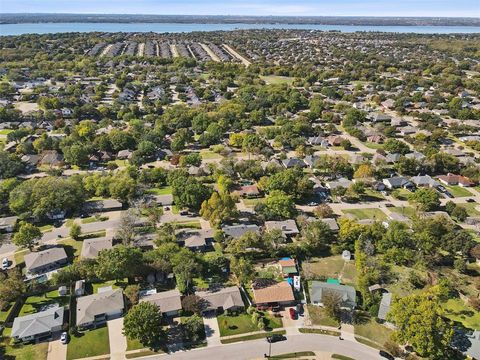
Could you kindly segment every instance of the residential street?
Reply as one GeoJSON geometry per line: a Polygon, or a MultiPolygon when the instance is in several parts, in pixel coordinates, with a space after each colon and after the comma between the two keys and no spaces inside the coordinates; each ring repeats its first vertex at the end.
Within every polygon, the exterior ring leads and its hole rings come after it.
{"type": "MultiPolygon", "coordinates": [[[[319,351],[340,354],[354,358],[357,360],[366,360],[383,359],[378,355],[378,351],[361,344],[345,340],[342,341],[335,337],[315,334],[302,334],[298,335],[288,335],[287,340],[272,344],[271,349],[271,355],[305,351],[319,351]]],[[[169,359],[178,360],[182,359],[209,360],[234,360],[257,359],[264,358],[264,354],[268,354],[269,350],[269,345],[264,338],[260,340],[242,342],[226,345],[216,346],[176,353],[168,355],[169,359]]],[[[166,355],[153,355],[155,356],[143,357],[150,359],[162,359],[166,355]]]]}

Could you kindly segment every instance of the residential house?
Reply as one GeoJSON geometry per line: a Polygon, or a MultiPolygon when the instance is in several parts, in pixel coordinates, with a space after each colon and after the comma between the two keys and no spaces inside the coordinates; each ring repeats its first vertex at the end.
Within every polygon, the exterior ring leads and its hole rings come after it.
{"type": "Polygon", "coordinates": [[[38,252],[32,252],[25,255],[24,258],[25,266],[27,273],[34,275],[42,274],[59,268],[67,263],[68,259],[67,255],[63,247],[54,247],[38,252]]]}
{"type": "Polygon", "coordinates": [[[60,154],[55,150],[47,150],[43,152],[42,152],[40,161],[39,162],[40,165],[52,167],[59,167],[63,166],[64,162],[64,158],[62,154],[60,154]]]}
{"type": "Polygon", "coordinates": [[[436,181],[429,175],[424,175],[422,176],[415,176],[411,178],[411,181],[418,187],[431,187],[433,188],[439,185],[437,181],[436,181]]]}
{"type": "Polygon", "coordinates": [[[11,217],[6,217],[0,218],[0,232],[9,233],[13,232],[16,224],[18,220],[18,217],[16,216],[9,216],[11,217]]]}
{"type": "Polygon", "coordinates": [[[246,233],[248,232],[252,232],[258,234],[260,234],[260,227],[254,224],[240,224],[238,225],[223,226],[222,230],[225,235],[225,236],[230,237],[235,239],[240,237],[246,233]]]}
{"type": "Polygon", "coordinates": [[[327,137],[327,140],[330,146],[341,146],[342,141],[346,140],[343,137],[335,135],[331,135],[327,137]]]}
{"type": "Polygon", "coordinates": [[[281,267],[282,273],[286,276],[293,275],[298,273],[297,265],[295,260],[291,258],[283,258],[278,261],[279,266],[281,267]]]}
{"type": "Polygon", "coordinates": [[[82,329],[93,328],[104,323],[108,320],[121,316],[125,307],[123,294],[121,289],[116,289],[112,290],[107,290],[91,295],[77,298],[76,315],[76,326],[82,329]]]}
{"type": "Polygon", "coordinates": [[[318,281],[312,281],[310,289],[310,298],[313,305],[323,306],[323,297],[329,292],[337,294],[341,300],[341,308],[352,310],[356,307],[356,292],[354,288],[350,286],[318,281]]]}
{"type": "Polygon", "coordinates": [[[260,196],[260,192],[257,186],[258,185],[245,185],[240,187],[234,192],[239,196],[245,198],[255,198],[260,196]]]}
{"type": "Polygon", "coordinates": [[[127,149],[123,150],[122,150],[117,153],[117,159],[122,160],[126,160],[131,158],[133,154],[134,153],[130,150],[127,149]]]}
{"type": "Polygon", "coordinates": [[[318,136],[314,136],[316,137],[309,137],[307,141],[308,143],[309,144],[313,146],[320,146],[326,148],[328,148],[329,144],[328,139],[327,141],[324,137],[318,136]]]}
{"type": "MultiPolygon", "coordinates": [[[[321,218],[323,219],[318,219],[327,225],[332,231],[337,232],[339,231],[339,227],[337,222],[335,218],[321,218]]],[[[316,218],[315,220],[317,220],[316,218]]]]}
{"type": "Polygon", "coordinates": [[[163,316],[170,317],[177,316],[182,308],[181,299],[181,294],[177,288],[173,290],[152,293],[140,298],[140,302],[148,302],[157,305],[160,309],[163,316]]]}
{"type": "Polygon", "coordinates": [[[306,167],[306,166],[305,162],[297,158],[288,158],[283,160],[282,161],[282,165],[286,168],[291,168],[298,167],[302,168],[306,167]]]}
{"type": "Polygon", "coordinates": [[[370,115],[370,120],[375,123],[381,123],[379,122],[386,123],[390,123],[392,118],[391,116],[381,113],[374,113],[370,115]]]}
{"type": "Polygon", "coordinates": [[[204,313],[216,311],[238,311],[244,309],[244,304],[239,288],[235,286],[216,289],[210,289],[206,291],[198,291],[194,294],[199,297],[203,300],[203,307],[202,312],[204,313]]]}
{"type": "Polygon", "coordinates": [[[86,259],[92,259],[97,258],[99,253],[103,250],[110,249],[113,247],[113,241],[111,237],[105,237],[101,238],[97,238],[85,239],[82,243],[81,258],[86,259]]]}
{"type": "Polygon", "coordinates": [[[289,219],[288,220],[278,221],[266,221],[265,224],[266,231],[270,231],[276,229],[276,230],[280,230],[282,232],[282,236],[286,238],[290,238],[299,234],[299,230],[294,219],[289,219]]]}
{"type": "Polygon", "coordinates": [[[402,176],[394,176],[392,177],[383,179],[382,181],[388,189],[407,188],[413,188],[414,186],[412,182],[407,178],[402,176]]]}
{"type": "Polygon", "coordinates": [[[450,186],[458,185],[459,186],[466,187],[470,187],[475,185],[475,183],[467,177],[461,175],[457,175],[450,173],[446,174],[448,175],[442,175],[438,177],[438,180],[444,184],[450,186]]]}
{"type": "Polygon", "coordinates": [[[258,279],[253,283],[252,288],[254,299],[256,306],[285,306],[293,304],[295,300],[294,294],[291,285],[287,281],[283,281],[278,283],[274,281],[266,279],[258,279]]]}
{"type": "Polygon", "coordinates": [[[180,238],[179,242],[183,244],[183,246],[193,251],[206,251],[209,247],[210,249],[214,240],[213,235],[213,229],[201,229],[197,230],[191,230],[181,231],[180,238]]]}
{"type": "Polygon", "coordinates": [[[89,201],[84,205],[84,209],[88,212],[103,212],[118,211],[123,209],[122,203],[117,200],[113,199],[107,199],[103,200],[99,200],[89,201]]]}
{"type": "Polygon", "coordinates": [[[333,190],[340,187],[347,188],[351,185],[352,182],[349,180],[345,178],[341,178],[334,181],[330,181],[326,183],[326,187],[331,190],[333,190]]]}
{"type": "Polygon", "coordinates": [[[152,199],[154,200],[156,204],[163,206],[169,206],[173,205],[173,195],[171,194],[166,194],[162,195],[152,195],[152,199]]]}
{"type": "Polygon", "coordinates": [[[64,307],[60,307],[57,305],[42,311],[28,315],[15,318],[13,323],[11,336],[15,341],[24,342],[43,341],[51,338],[54,333],[62,330],[64,317],[64,307]]]}
{"type": "Polygon", "coordinates": [[[314,168],[320,158],[320,157],[313,155],[307,155],[303,160],[306,166],[310,168],[314,168]]]}

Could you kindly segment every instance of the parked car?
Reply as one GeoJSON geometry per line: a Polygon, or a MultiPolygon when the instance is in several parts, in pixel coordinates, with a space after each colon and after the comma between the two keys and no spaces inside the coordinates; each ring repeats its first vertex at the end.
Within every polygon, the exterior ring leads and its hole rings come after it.
{"type": "Polygon", "coordinates": [[[302,315],[304,311],[303,305],[300,303],[296,305],[296,310],[299,315],[302,315]]]}
{"type": "Polygon", "coordinates": [[[3,258],[2,261],[2,270],[6,270],[9,266],[9,260],[7,258],[3,258]]]}
{"type": "Polygon", "coordinates": [[[474,203],[475,201],[475,199],[471,198],[470,198],[465,201],[469,203],[474,203]]]}
{"type": "Polygon", "coordinates": [[[291,319],[294,320],[298,317],[297,316],[296,312],[294,308],[290,308],[289,310],[289,314],[291,319]]]}
{"type": "Polygon", "coordinates": [[[383,350],[380,350],[379,353],[380,356],[390,360],[396,360],[394,359],[396,358],[387,352],[383,350]]]}
{"type": "Polygon", "coordinates": [[[68,334],[67,332],[63,332],[60,337],[60,340],[62,344],[67,344],[68,342],[68,334]]]}
{"type": "Polygon", "coordinates": [[[283,335],[275,334],[266,338],[267,342],[272,343],[273,343],[286,340],[286,337],[283,335]]]}
{"type": "Polygon", "coordinates": [[[394,205],[390,203],[385,204],[385,207],[390,207],[388,208],[394,207],[394,205]]]}

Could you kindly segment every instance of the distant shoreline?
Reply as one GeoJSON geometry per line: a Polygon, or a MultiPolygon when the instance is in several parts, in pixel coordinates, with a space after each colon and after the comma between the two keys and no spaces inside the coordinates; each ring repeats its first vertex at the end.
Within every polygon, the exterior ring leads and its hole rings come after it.
{"type": "Polygon", "coordinates": [[[108,23],[131,24],[141,23],[162,24],[168,23],[187,24],[234,24],[239,23],[255,25],[276,25],[280,24],[291,25],[315,25],[360,26],[461,26],[475,27],[480,26],[480,18],[450,17],[368,17],[340,16],[313,16],[309,17],[277,16],[221,16],[175,15],[107,14],[24,14],[2,13],[0,17],[0,25],[17,24],[87,23],[108,23]]]}

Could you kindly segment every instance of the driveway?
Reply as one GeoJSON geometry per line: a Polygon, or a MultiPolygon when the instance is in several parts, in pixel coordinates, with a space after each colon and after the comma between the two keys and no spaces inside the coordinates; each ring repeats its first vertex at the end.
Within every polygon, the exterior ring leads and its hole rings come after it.
{"type": "Polygon", "coordinates": [[[107,323],[109,335],[110,353],[110,360],[116,360],[125,359],[125,354],[127,347],[127,343],[126,338],[123,334],[123,318],[117,318],[119,319],[109,320],[107,323]]]}
{"type": "Polygon", "coordinates": [[[203,318],[204,325],[206,337],[207,342],[208,346],[212,346],[219,345],[221,344],[220,339],[220,332],[217,319],[215,315],[204,315],[203,318]]]}
{"type": "Polygon", "coordinates": [[[286,307],[281,313],[282,317],[283,327],[286,329],[287,335],[299,334],[298,329],[304,326],[304,316],[301,316],[297,314],[296,319],[291,319],[289,312],[289,308],[294,308],[296,307],[286,307]]]}
{"type": "Polygon", "coordinates": [[[50,343],[49,341],[48,347],[47,360],[65,360],[67,355],[67,345],[61,343],[59,338],[60,334],[60,332],[50,343]]]}

